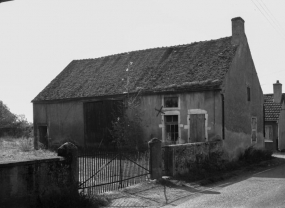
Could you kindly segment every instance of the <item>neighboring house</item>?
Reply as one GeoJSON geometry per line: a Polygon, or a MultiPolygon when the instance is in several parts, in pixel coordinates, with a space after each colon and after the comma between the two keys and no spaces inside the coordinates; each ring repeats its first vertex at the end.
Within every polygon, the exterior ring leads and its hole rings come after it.
{"type": "Polygon", "coordinates": [[[189,44],[135,51],[98,58],[72,61],[46,88],[33,99],[35,138],[35,145],[39,141],[50,146],[58,145],[66,140],[75,141],[78,145],[85,146],[108,144],[111,140],[108,131],[113,121],[120,117],[114,110],[119,105],[130,95],[140,95],[140,108],[142,112],[141,123],[142,134],[146,142],[153,137],[161,139],[164,144],[174,143],[178,144],[222,140],[224,149],[230,158],[237,157],[239,153],[249,146],[264,147],[263,126],[263,94],[244,31],[244,20],[238,17],[232,19],[232,36],[208,41],[197,42],[189,44]],[[49,138],[47,142],[44,138],[49,138]]]}
{"type": "Polygon", "coordinates": [[[285,148],[285,106],[284,102],[285,100],[285,96],[284,92],[282,95],[282,85],[277,79],[277,81],[273,86],[274,93],[272,94],[265,94],[264,97],[265,120],[265,148],[271,150],[284,150],[285,148]]]}

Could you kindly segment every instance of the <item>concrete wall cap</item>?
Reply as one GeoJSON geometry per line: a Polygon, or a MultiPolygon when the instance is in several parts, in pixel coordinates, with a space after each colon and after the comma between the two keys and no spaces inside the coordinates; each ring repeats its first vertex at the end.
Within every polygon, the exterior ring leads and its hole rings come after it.
{"type": "Polygon", "coordinates": [[[59,150],[62,149],[77,149],[77,148],[74,144],[70,142],[67,142],[65,143],[58,148],[59,150]]]}
{"type": "Polygon", "coordinates": [[[151,144],[152,143],[156,143],[160,142],[161,144],[161,140],[160,140],[157,138],[153,138],[147,143],[151,144]]]}

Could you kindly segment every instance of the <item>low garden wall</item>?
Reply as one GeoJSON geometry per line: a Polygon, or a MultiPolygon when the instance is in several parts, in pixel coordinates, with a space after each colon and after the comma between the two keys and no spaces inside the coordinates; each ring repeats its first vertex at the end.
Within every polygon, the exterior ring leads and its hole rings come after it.
{"type": "Polygon", "coordinates": [[[29,160],[31,161],[0,162],[0,207],[15,207],[19,208],[26,207],[37,207],[37,204],[41,202],[41,197],[47,194],[65,186],[70,186],[74,181],[74,170],[72,165],[72,161],[70,155],[66,155],[66,157],[57,157],[45,159],[29,160]]]}
{"type": "Polygon", "coordinates": [[[215,141],[211,142],[207,142],[193,143],[181,144],[162,146],[162,163],[164,175],[170,176],[174,176],[186,173],[190,171],[192,164],[199,163],[207,158],[211,152],[215,152],[222,151],[222,141],[215,141]]]}

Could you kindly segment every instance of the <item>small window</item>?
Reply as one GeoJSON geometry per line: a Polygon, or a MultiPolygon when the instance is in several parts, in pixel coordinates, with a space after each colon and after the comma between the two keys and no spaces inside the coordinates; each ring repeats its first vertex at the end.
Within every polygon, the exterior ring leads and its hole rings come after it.
{"type": "Polygon", "coordinates": [[[250,87],[247,87],[247,101],[250,101],[251,99],[250,91],[250,87]]]}
{"type": "Polygon", "coordinates": [[[256,142],[257,140],[257,118],[256,117],[252,117],[251,119],[251,123],[252,135],[252,142],[256,142]]]}
{"type": "Polygon", "coordinates": [[[265,139],[268,141],[273,141],[273,130],[272,125],[266,125],[265,128],[265,139]]]}
{"type": "Polygon", "coordinates": [[[178,97],[164,97],[164,107],[167,108],[178,108],[178,97]]]}
{"type": "Polygon", "coordinates": [[[169,115],[165,116],[166,137],[166,141],[171,143],[175,143],[177,142],[179,133],[178,132],[178,115],[169,115]]]}

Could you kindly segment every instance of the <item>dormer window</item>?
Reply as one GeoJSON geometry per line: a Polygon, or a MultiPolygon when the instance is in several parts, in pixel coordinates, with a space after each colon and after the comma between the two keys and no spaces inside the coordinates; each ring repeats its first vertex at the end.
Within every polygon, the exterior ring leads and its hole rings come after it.
{"type": "Polygon", "coordinates": [[[178,97],[164,97],[164,108],[178,108],[178,97]]]}

